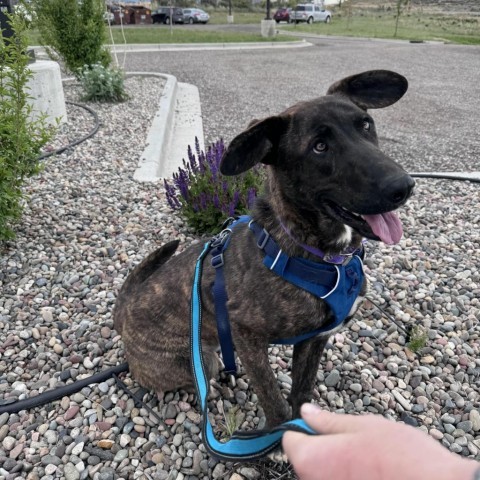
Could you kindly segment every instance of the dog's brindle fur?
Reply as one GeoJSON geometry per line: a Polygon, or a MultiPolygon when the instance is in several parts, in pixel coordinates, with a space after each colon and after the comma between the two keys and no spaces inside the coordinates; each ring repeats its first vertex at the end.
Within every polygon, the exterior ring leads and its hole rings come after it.
{"type": "MultiPolygon", "coordinates": [[[[265,194],[257,200],[252,213],[253,218],[271,233],[282,250],[291,256],[300,256],[319,262],[290,238],[279,224],[279,218],[298,241],[337,255],[350,246],[359,247],[363,236],[378,239],[363,220],[342,216],[338,206],[359,214],[376,214],[393,210],[402,205],[410,195],[414,182],[401,167],[379,150],[373,121],[365,109],[389,106],[404,95],[408,82],[400,75],[386,71],[372,71],[347,78],[331,86],[326,96],[295,105],[278,115],[256,122],[232,141],[222,160],[221,170],[224,175],[237,175],[261,162],[267,165],[267,182],[265,194]]],[[[268,359],[267,348],[273,339],[293,337],[313,330],[331,322],[331,315],[324,301],[286,282],[263,266],[263,257],[248,226],[242,225],[235,229],[225,255],[225,271],[229,316],[236,350],[264,409],[270,427],[299,414],[300,404],[311,400],[318,364],[329,334],[307,340],[294,346],[292,370],[291,408],[279,389],[268,359]]],[[[192,386],[189,339],[190,299],[194,267],[203,244],[193,245],[179,256],[172,256],[179,243],[174,241],[158,249],[137,266],[125,282],[118,296],[114,314],[115,328],[122,336],[131,372],[140,384],[158,391],[167,391],[192,386]]],[[[210,378],[218,373],[218,341],[211,287],[215,271],[206,260],[202,281],[203,319],[202,341],[205,362],[210,378]]],[[[357,301],[350,314],[349,320],[358,306],[357,301]]],[[[364,283],[360,299],[366,294],[364,283]]]]}

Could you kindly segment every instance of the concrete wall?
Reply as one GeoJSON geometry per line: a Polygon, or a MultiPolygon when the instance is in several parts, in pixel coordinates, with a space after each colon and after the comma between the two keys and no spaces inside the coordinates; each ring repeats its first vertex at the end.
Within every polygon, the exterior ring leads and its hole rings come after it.
{"type": "Polygon", "coordinates": [[[67,115],[63,90],[60,68],[57,62],[51,61],[38,60],[28,66],[33,71],[33,76],[28,83],[28,95],[32,98],[28,101],[33,107],[32,117],[37,118],[42,113],[47,115],[47,121],[52,124],[56,124],[56,119],[60,118],[60,123],[67,122],[67,115]]]}

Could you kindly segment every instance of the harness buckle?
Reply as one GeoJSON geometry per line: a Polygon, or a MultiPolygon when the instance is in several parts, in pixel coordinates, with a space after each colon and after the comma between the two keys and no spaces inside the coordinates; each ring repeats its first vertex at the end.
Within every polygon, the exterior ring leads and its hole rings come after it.
{"type": "Polygon", "coordinates": [[[264,228],[260,234],[258,238],[257,245],[257,247],[263,250],[267,243],[270,237],[270,235],[264,228]]]}
{"type": "Polygon", "coordinates": [[[238,217],[228,217],[223,223],[221,229],[222,231],[226,229],[230,224],[237,220],[238,217]]]}
{"type": "Polygon", "coordinates": [[[325,254],[323,258],[323,261],[330,264],[336,265],[340,265],[344,266],[348,264],[351,260],[353,257],[353,253],[351,254],[347,254],[343,253],[340,255],[335,255],[325,254]]]}
{"type": "Polygon", "coordinates": [[[231,229],[225,228],[227,229],[222,230],[220,233],[213,237],[210,244],[211,248],[216,248],[222,246],[227,240],[229,236],[232,233],[231,229]]]}
{"type": "Polygon", "coordinates": [[[223,252],[211,257],[211,265],[216,269],[224,266],[224,261],[223,252]]]}

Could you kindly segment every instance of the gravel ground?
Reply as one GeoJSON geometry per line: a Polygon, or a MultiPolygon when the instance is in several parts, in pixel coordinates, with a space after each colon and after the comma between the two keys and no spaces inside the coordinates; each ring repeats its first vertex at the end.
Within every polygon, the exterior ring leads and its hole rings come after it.
{"type": "MultiPolygon", "coordinates": [[[[129,270],[158,244],[180,237],[182,247],[196,240],[178,217],[170,215],[161,186],[135,183],[132,178],[153,114],[152,92],[160,92],[162,85],[152,78],[127,80],[133,99],[118,106],[94,106],[102,121],[99,133],[76,148],[46,162],[45,171],[28,184],[29,200],[15,241],[4,246],[0,260],[0,406],[78,379],[124,361],[121,339],[113,329],[111,314],[116,294],[129,270]]],[[[317,375],[316,400],[323,408],[341,412],[374,412],[415,425],[460,455],[480,458],[480,302],[478,184],[419,179],[415,195],[401,214],[406,236],[396,247],[369,244],[366,265],[371,284],[369,297],[394,316],[399,326],[367,302],[352,327],[332,337],[317,375]],[[420,325],[428,336],[427,345],[415,354],[406,349],[402,325],[420,325]]],[[[249,465],[224,464],[208,457],[199,438],[199,416],[193,396],[180,390],[159,398],[139,388],[128,374],[123,381],[161,415],[170,432],[110,379],[55,402],[26,412],[0,415],[0,479],[117,479],[218,479],[295,478],[288,465],[265,462],[249,465]]],[[[177,68],[170,54],[129,56],[128,70],[138,70],[137,62],[159,72],[178,74],[179,81],[190,81],[196,67],[208,139],[223,135],[227,140],[252,117],[271,113],[279,90],[266,89],[265,73],[256,70],[257,94],[245,99],[257,61],[271,72],[272,51],[251,52],[252,60],[238,67],[249,74],[230,85],[230,59],[224,52],[176,53],[177,68]],[[195,64],[203,54],[218,59],[214,67],[195,64]],[[212,67],[216,70],[217,98],[210,92],[212,67]],[[227,87],[240,93],[226,102],[223,93],[227,87]]],[[[429,101],[407,98],[411,106],[418,103],[416,115],[399,106],[378,114],[385,149],[406,159],[409,168],[453,167],[449,148],[458,148],[467,165],[478,167],[478,131],[453,142],[451,133],[466,133],[465,110],[474,118],[472,94],[478,87],[472,81],[458,88],[471,97],[462,100],[462,112],[456,112],[449,97],[443,104],[433,91],[429,101]],[[437,102],[441,116],[423,129],[413,117],[431,114],[431,102],[437,102]],[[419,150],[411,159],[398,145],[406,146],[409,153],[419,150]]],[[[211,408],[220,434],[225,431],[228,417],[244,428],[259,426],[266,420],[246,377],[241,374],[233,384],[223,376],[211,384],[211,408]]],[[[290,387],[291,348],[271,347],[270,358],[281,388],[288,394],[290,387]]],[[[92,128],[91,118],[69,106],[70,121],[51,148],[92,128]]],[[[300,89],[294,99],[282,98],[282,107],[316,93],[300,89]]],[[[280,89],[296,90],[287,71],[280,89]]],[[[66,98],[75,100],[78,93],[74,86],[66,86],[66,98]]],[[[414,92],[428,89],[413,75],[414,92]]],[[[294,66],[298,51],[288,53],[294,66]]],[[[438,89],[448,88],[442,78],[438,89]]],[[[338,78],[338,74],[325,81],[325,85],[338,78]]],[[[420,62],[413,54],[409,62],[420,62]]]]}

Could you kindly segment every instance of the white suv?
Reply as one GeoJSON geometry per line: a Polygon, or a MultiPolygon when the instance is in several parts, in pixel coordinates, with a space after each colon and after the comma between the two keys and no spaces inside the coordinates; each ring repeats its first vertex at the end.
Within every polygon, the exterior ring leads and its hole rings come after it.
{"type": "Polygon", "coordinates": [[[318,5],[309,3],[307,4],[298,4],[294,10],[290,14],[290,20],[295,23],[302,22],[306,22],[310,24],[316,22],[322,22],[329,23],[331,22],[332,14],[329,10],[325,10],[321,5],[318,5]]]}

